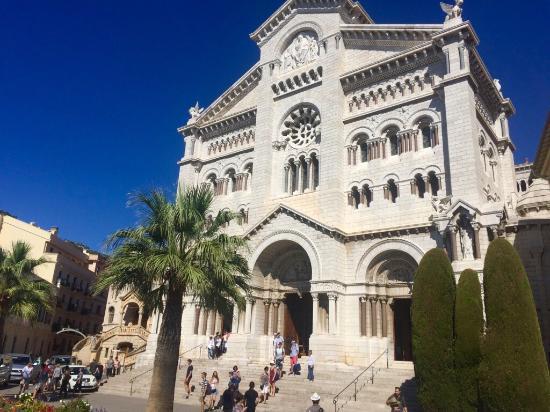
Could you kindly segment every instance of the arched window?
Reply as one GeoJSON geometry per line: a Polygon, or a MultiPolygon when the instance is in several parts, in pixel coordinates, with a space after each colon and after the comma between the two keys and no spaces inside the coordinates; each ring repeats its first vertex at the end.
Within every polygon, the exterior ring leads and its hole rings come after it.
{"type": "Polygon", "coordinates": [[[290,194],[292,194],[297,190],[298,184],[298,175],[297,170],[298,172],[297,162],[293,160],[290,161],[291,175],[291,187],[290,194]]]}
{"type": "Polygon", "coordinates": [[[526,192],[527,190],[527,185],[525,180],[522,180],[520,184],[521,188],[521,192],[526,192]]]}
{"type": "Polygon", "coordinates": [[[423,118],[418,123],[418,128],[422,141],[422,148],[430,148],[435,146],[433,124],[432,120],[428,118],[423,118]]]}
{"type": "Polygon", "coordinates": [[[319,174],[320,166],[319,161],[315,153],[311,153],[311,169],[312,169],[311,173],[313,174],[312,179],[313,183],[313,187],[311,189],[312,191],[317,190],[317,189],[319,185],[319,174]]]}
{"type": "Polygon", "coordinates": [[[218,182],[216,174],[212,173],[208,175],[206,179],[206,184],[209,184],[212,190],[214,195],[218,195],[219,193],[218,182]]]}
{"type": "Polygon", "coordinates": [[[226,176],[228,187],[228,188],[227,192],[231,193],[237,191],[237,182],[236,173],[234,169],[231,169],[227,171],[226,176]]]}
{"type": "Polygon", "coordinates": [[[400,153],[399,148],[399,144],[398,131],[397,127],[390,127],[385,131],[385,135],[388,140],[389,140],[390,146],[390,153],[392,156],[401,154],[400,153]]]}
{"type": "Polygon", "coordinates": [[[115,308],[111,306],[108,310],[108,322],[106,323],[113,323],[114,320],[115,308]]]}
{"type": "Polygon", "coordinates": [[[361,196],[357,187],[353,187],[351,191],[351,200],[352,204],[351,205],[356,209],[358,209],[361,199],[360,198],[361,196]]]}
{"type": "Polygon", "coordinates": [[[239,219],[240,225],[248,224],[248,211],[247,211],[243,208],[241,208],[239,212],[239,219]]]}
{"type": "Polygon", "coordinates": [[[425,193],[426,191],[426,187],[424,179],[421,174],[417,174],[415,177],[415,183],[417,191],[418,197],[423,198],[424,198],[425,193]]]}
{"type": "Polygon", "coordinates": [[[388,198],[392,203],[396,203],[397,199],[399,196],[399,191],[397,186],[394,180],[390,179],[387,184],[387,194],[388,198]]]}
{"type": "Polygon", "coordinates": [[[367,207],[370,207],[371,203],[373,199],[373,195],[372,190],[371,190],[369,185],[368,184],[364,184],[362,188],[362,193],[364,201],[367,207]]]}
{"type": "Polygon", "coordinates": [[[433,196],[437,196],[440,189],[440,182],[439,178],[434,171],[432,171],[428,173],[428,183],[430,192],[433,196]]]}
{"type": "Polygon", "coordinates": [[[244,169],[245,171],[244,181],[242,190],[247,191],[250,187],[251,189],[251,184],[253,172],[253,163],[250,163],[246,165],[244,169]]]}

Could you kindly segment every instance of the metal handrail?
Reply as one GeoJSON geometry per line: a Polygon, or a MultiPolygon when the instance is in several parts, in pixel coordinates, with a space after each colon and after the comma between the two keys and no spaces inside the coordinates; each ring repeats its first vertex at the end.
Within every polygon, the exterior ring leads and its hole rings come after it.
{"type": "MultiPolygon", "coordinates": [[[[153,367],[132,378],[129,380],[130,386],[130,396],[132,396],[133,392],[133,383],[138,379],[148,373],[152,372],[155,368],[153,367]]],[[[204,344],[200,344],[179,354],[178,359],[178,368],[181,359],[184,355],[188,353],[197,349],[200,349],[199,356],[199,360],[202,355],[202,349],[205,345],[204,344]]]]}
{"type": "Polygon", "coordinates": [[[364,375],[370,370],[372,375],[368,379],[372,385],[374,382],[374,365],[386,354],[386,368],[389,368],[389,352],[387,348],[364,370],[358,375],[345,387],[333,398],[334,410],[336,412],[338,412],[338,402],[341,395],[349,388],[353,385],[354,387],[353,397],[355,402],[357,401],[357,395],[358,391],[357,386],[360,378],[364,375]]]}

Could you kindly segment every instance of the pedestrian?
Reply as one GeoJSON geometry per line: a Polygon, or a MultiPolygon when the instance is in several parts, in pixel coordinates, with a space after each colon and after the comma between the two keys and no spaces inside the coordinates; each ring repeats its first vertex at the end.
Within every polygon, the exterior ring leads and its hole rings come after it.
{"type": "Polygon", "coordinates": [[[204,408],[206,403],[207,396],[209,396],[211,392],[210,384],[208,380],[207,381],[207,376],[206,372],[202,372],[201,374],[201,378],[199,383],[200,389],[200,395],[199,399],[200,403],[200,408],[201,412],[204,412],[204,408]]]}
{"type": "Polygon", "coordinates": [[[222,407],[223,412],[231,412],[233,411],[234,403],[234,395],[235,389],[230,384],[227,389],[223,392],[221,399],[222,407]]]}
{"type": "Polygon", "coordinates": [[[214,357],[215,344],[213,336],[210,336],[207,344],[208,358],[210,359],[214,359],[215,355],[214,357]]]}
{"type": "Polygon", "coordinates": [[[217,358],[221,357],[222,353],[221,351],[222,339],[219,333],[220,332],[216,332],[215,339],[214,338],[215,348],[216,358],[217,358]]]}
{"type": "Polygon", "coordinates": [[[276,383],[278,374],[274,363],[272,362],[270,363],[269,374],[269,387],[270,389],[269,394],[271,397],[275,396],[276,390],[276,383]]]}
{"type": "Polygon", "coordinates": [[[284,338],[282,337],[280,332],[276,332],[278,333],[275,333],[273,341],[273,346],[274,360],[275,358],[275,352],[276,350],[279,346],[279,344],[284,344],[284,338]]]}
{"type": "Polygon", "coordinates": [[[37,382],[35,383],[33,397],[35,399],[37,399],[39,394],[43,392],[46,388],[47,383],[49,378],[49,369],[48,365],[44,364],[41,364],[39,373],[37,378],[37,382]]]}
{"type": "Polygon", "coordinates": [[[67,366],[63,371],[61,382],[60,391],[60,396],[66,397],[68,393],[70,379],[71,379],[70,369],[67,366]]]}
{"type": "Polygon", "coordinates": [[[260,377],[260,388],[261,390],[260,403],[267,403],[267,402],[269,395],[270,390],[269,386],[269,367],[266,366],[263,372],[260,377]]]}
{"type": "Polygon", "coordinates": [[[279,342],[278,345],[277,349],[275,351],[275,361],[276,365],[279,370],[280,374],[280,378],[282,378],[282,372],[285,354],[285,353],[282,342],[279,342]]]}
{"type": "Polygon", "coordinates": [[[82,392],[83,374],[84,376],[83,369],[84,368],[80,368],[78,372],[78,374],[75,383],[73,387],[73,393],[76,393],[77,391],[80,393],[82,392]]]}
{"type": "Polygon", "coordinates": [[[237,365],[235,365],[230,373],[230,383],[232,386],[233,384],[237,391],[238,391],[241,380],[241,375],[237,365]]]}
{"type": "Polygon", "coordinates": [[[219,381],[218,372],[214,371],[210,380],[211,393],[210,396],[210,404],[209,408],[213,410],[215,406],[218,401],[219,393],[218,389],[219,385],[219,381]]]}
{"type": "Polygon", "coordinates": [[[226,331],[225,331],[222,337],[222,354],[228,353],[227,352],[229,336],[230,338],[230,332],[226,331]]]}
{"type": "Polygon", "coordinates": [[[315,359],[311,350],[309,350],[309,354],[307,362],[308,368],[308,374],[307,379],[312,382],[314,381],[314,373],[315,359]]]}
{"type": "Polygon", "coordinates": [[[320,396],[316,393],[314,393],[311,397],[312,405],[305,411],[308,412],[324,412],[324,410],[320,405],[320,400],[321,400],[320,396]]]}
{"type": "Polygon", "coordinates": [[[29,387],[30,382],[32,375],[33,370],[33,366],[31,362],[30,362],[22,369],[21,374],[22,378],[20,382],[20,388],[19,395],[20,395],[25,392],[29,387]]]}
{"type": "Polygon", "coordinates": [[[97,365],[97,366],[94,372],[94,376],[99,385],[100,384],[101,384],[102,377],[102,373],[103,367],[102,365],[97,365]]]}
{"type": "MultiPolygon", "coordinates": [[[[60,365],[61,364],[56,364],[55,368],[52,375],[53,379],[53,383],[54,385],[53,390],[56,391],[59,389],[61,381],[62,373],[62,369],[60,365]]],[[[99,369],[98,367],[96,370],[99,369]]]]}
{"type": "Polygon", "coordinates": [[[244,396],[237,392],[238,394],[235,398],[235,405],[233,409],[233,412],[244,412],[245,410],[245,400],[244,396]]]}
{"type": "Polygon", "coordinates": [[[114,376],[114,361],[112,356],[111,355],[106,364],[107,372],[107,376],[110,377],[114,376]]]}
{"type": "Polygon", "coordinates": [[[188,366],[187,367],[186,373],[184,381],[184,387],[186,391],[187,395],[186,394],[186,399],[188,399],[191,393],[191,389],[190,384],[192,377],[193,369],[192,360],[188,358],[187,362],[188,366]]]}
{"type": "Polygon", "coordinates": [[[258,401],[259,394],[258,393],[255,389],[255,383],[250,381],[249,386],[249,390],[245,392],[244,397],[246,405],[246,412],[255,412],[258,401]]]}
{"type": "Polygon", "coordinates": [[[404,397],[402,395],[400,387],[395,387],[394,389],[394,393],[388,397],[387,402],[386,400],[386,405],[390,406],[390,408],[391,412],[407,412],[407,408],[404,397]]]}
{"type": "Polygon", "coordinates": [[[121,365],[120,361],[117,356],[115,358],[113,366],[114,366],[114,370],[113,377],[116,373],[116,375],[120,375],[121,365]]]}
{"type": "Polygon", "coordinates": [[[296,340],[293,339],[291,343],[290,354],[290,374],[294,374],[294,368],[298,361],[299,349],[299,347],[296,341],[296,340]]]}

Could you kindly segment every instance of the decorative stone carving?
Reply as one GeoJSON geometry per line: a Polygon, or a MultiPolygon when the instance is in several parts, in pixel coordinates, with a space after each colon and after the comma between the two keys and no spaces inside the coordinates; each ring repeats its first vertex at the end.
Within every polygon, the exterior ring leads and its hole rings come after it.
{"type": "Polygon", "coordinates": [[[300,32],[294,39],[283,53],[282,57],[283,65],[283,72],[287,72],[303,66],[317,60],[319,56],[319,48],[317,39],[315,33],[307,31],[309,32],[300,32]]]}
{"type": "Polygon", "coordinates": [[[488,184],[483,188],[483,192],[485,193],[488,202],[498,202],[500,201],[500,197],[496,191],[488,184]]]}
{"type": "Polygon", "coordinates": [[[320,126],[321,120],[319,112],[312,106],[300,106],[289,114],[287,118],[284,122],[284,128],[282,132],[283,136],[293,148],[298,148],[305,147],[314,142],[318,142],[320,135],[320,126]]]}
{"type": "Polygon", "coordinates": [[[189,109],[189,113],[191,117],[188,121],[187,124],[188,125],[195,123],[196,121],[200,116],[204,110],[205,109],[200,107],[198,101],[197,101],[195,106],[194,106],[189,109]]]}
{"type": "Polygon", "coordinates": [[[464,2],[464,0],[455,0],[455,5],[452,5],[441,2],[440,4],[443,11],[445,12],[447,16],[445,21],[448,21],[453,19],[460,18],[462,14],[462,6],[464,2]]]}
{"type": "Polygon", "coordinates": [[[451,206],[451,204],[452,196],[442,197],[441,197],[436,196],[432,197],[432,206],[437,213],[438,214],[442,215],[446,214],[449,210],[451,206]]]}

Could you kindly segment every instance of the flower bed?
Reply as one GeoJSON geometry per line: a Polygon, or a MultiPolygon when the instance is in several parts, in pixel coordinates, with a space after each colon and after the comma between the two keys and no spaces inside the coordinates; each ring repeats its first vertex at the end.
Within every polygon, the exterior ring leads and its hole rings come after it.
{"type": "Polygon", "coordinates": [[[62,401],[57,405],[50,405],[33,399],[32,394],[26,393],[15,399],[9,399],[0,397],[0,412],[89,412],[92,410],[90,404],[86,401],[82,399],[77,399],[65,402],[66,401],[62,401]]]}

